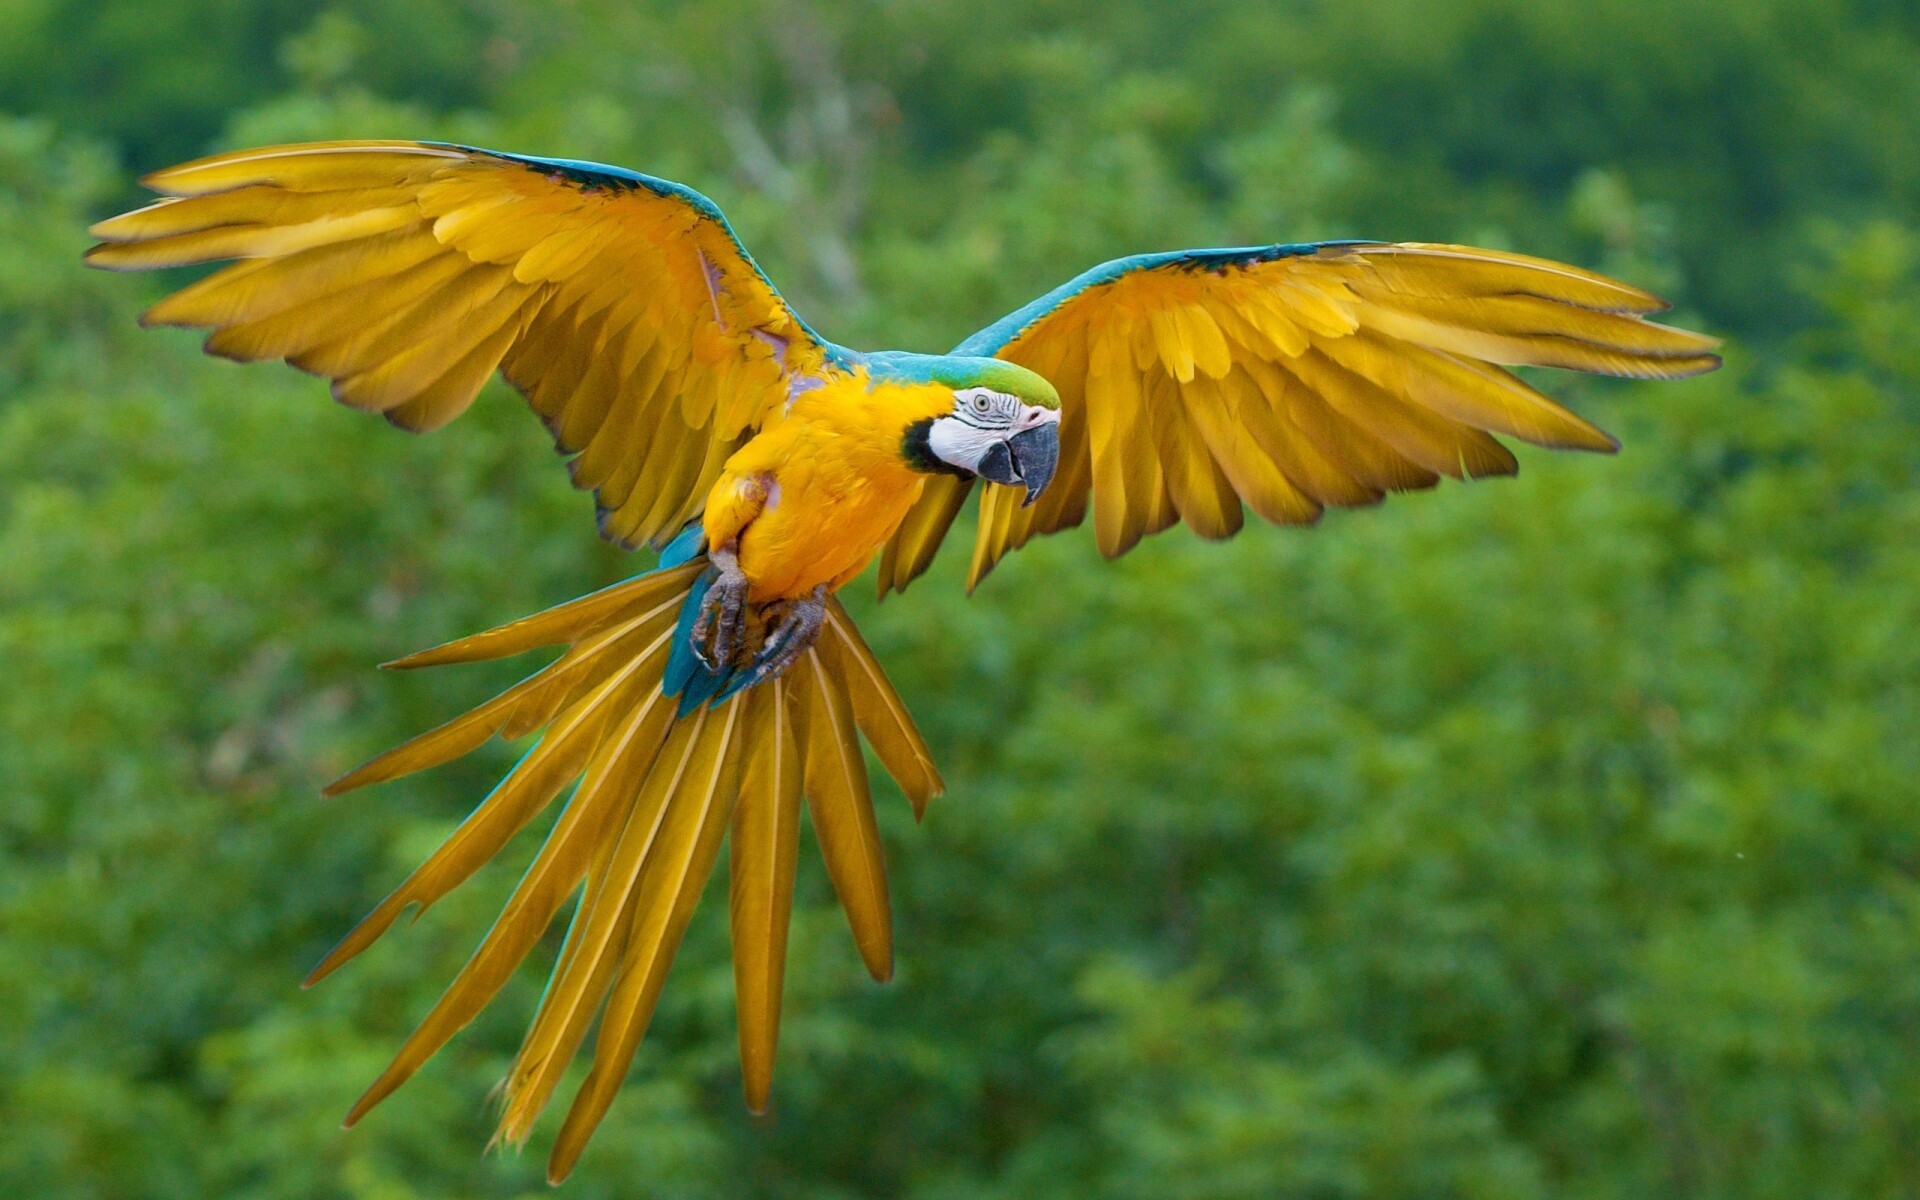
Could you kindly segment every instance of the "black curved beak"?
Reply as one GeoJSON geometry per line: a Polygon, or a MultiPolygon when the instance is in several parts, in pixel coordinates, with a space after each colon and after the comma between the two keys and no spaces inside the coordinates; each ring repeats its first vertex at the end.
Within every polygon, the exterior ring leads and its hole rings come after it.
{"type": "Polygon", "coordinates": [[[1015,434],[1004,443],[996,444],[989,450],[976,469],[977,474],[988,481],[1009,486],[1023,486],[1026,491],[1023,507],[1033,504],[1054,476],[1059,456],[1058,421],[1051,419],[1015,434]]]}
{"type": "Polygon", "coordinates": [[[1022,503],[1023,507],[1032,505],[1052,480],[1058,464],[1059,446],[1057,419],[1014,434],[1008,443],[1016,481],[1025,485],[1026,493],[1022,503]]]}

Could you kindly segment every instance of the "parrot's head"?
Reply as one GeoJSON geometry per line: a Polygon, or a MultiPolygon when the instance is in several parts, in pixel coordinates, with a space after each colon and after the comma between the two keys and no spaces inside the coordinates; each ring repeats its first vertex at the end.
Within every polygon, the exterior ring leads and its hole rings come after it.
{"type": "Polygon", "coordinates": [[[1023,504],[1032,505],[1053,477],[1059,458],[1059,397],[1053,386],[1037,373],[1004,360],[947,357],[936,380],[952,389],[951,411],[916,423],[908,429],[908,457],[923,469],[973,477],[1026,489],[1023,504]]]}

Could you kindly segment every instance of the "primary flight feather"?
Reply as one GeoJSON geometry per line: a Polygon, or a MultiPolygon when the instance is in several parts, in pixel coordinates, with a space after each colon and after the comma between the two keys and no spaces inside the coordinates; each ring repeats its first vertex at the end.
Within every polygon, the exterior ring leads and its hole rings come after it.
{"type": "Polygon", "coordinates": [[[461,414],[496,370],[526,396],[598,507],[601,533],[621,545],[663,547],[658,569],[556,608],[389,664],[408,669],[565,647],[553,663],[476,709],[353,770],[328,793],[399,777],[468,753],[495,735],[541,737],[483,803],[313,971],[313,983],[374,942],[411,905],[429,906],[464,881],[565,791],[569,798],[504,911],[439,1002],[348,1116],[351,1123],[389,1094],[488,1003],[570,899],[577,897],[555,970],[506,1080],[499,1138],[523,1141],[592,1030],[591,1064],[551,1151],[549,1178],[564,1178],[617,1093],[722,842],[729,844],[736,995],[746,1102],[761,1111],[771,1088],[802,803],[863,959],[876,979],[893,969],[886,875],[861,747],[863,737],[919,813],[943,787],[925,743],[835,594],[878,556],[881,595],[923,573],[975,484],[984,481],[968,587],[1028,538],[1093,520],[1099,549],[1111,558],[1179,520],[1207,539],[1236,533],[1246,509],[1282,525],[1452,478],[1513,473],[1517,463],[1495,433],[1543,446],[1610,452],[1614,440],[1503,368],[1545,365],[1633,378],[1679,378],[1718,366],[1713,340],[1647,320],[1666,305],[1639,289],[1577,268],[1518,255],[1446,245],[1339,241],[1146,254],[1100,265],[973,335],[946,355],[853,351],[822,339],[785,304],[709,200],[684,186],[613,167],[425,142],[361,141],[276,147],[216,156],[147,176],[160,202],[95,225],[91,265],[124,271],[239,260],[155,304],[145,323],[209,328],[208,352],[243,361],[280,359],[330,380],[335,398],[413,431],[437,428],[461,414]]]}

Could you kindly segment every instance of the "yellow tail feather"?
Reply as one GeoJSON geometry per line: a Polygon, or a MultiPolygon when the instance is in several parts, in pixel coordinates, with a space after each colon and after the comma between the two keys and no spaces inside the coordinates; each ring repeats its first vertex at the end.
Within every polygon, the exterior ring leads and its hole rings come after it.
{"type": "Polygon", "coordinates": [[[535,860],[469,962],[348,1116],[351,1125],[397,1088],[490,1002],[573,894],[574,915],[543,999],[505,1081],[497,1141],[524,1142],[599,1013],[592,1068],[571,1106],[548,1163],[554,1182],[567,1175],[619,1090],[726,833],[732,828],[731,911],[744,1090],[750,1109],[763,1111],[771,1087],[803,795],[862,959],[878,980],[892,974],[891,924],[884,861],[860,740],[862,733],[919,814],[943,786],[914,722],[836,599],[818,644],[786,675],[679,718],[660,688],[678,609],[706,561],[698,560],[633,579],[524,619],[388,664],[409,668],[503,657],[543,646],[566,646],[560,659],[471,712],[368,762],[328,788],[329,794],[414,772],[469,752],[497,733],[544,726],[537,743],[478,808],[314,970],[314,983],[375,942],[408,907],[429,905],[459,885],[578,779],[535,860]]]}

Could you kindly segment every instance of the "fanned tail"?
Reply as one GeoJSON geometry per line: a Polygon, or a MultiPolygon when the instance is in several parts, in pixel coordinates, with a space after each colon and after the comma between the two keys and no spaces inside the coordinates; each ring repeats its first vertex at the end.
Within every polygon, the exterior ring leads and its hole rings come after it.
{"type": "Polygon", "coordinates": [[[579,895],[556,967],[507,1078],[497,1140],[522,1144],[599,1016],[590,1072],[572,1102],[549,1160],[549,1179],[564,1179],[610,1105],[650,1020],[668,970],[731,824],[730,902],[741,1057],[747,1102],[756,1113],[766,1108],[776,1048],[802,797],[861,956],[876,980],[892,975],[891,920],[884,863],[860,741],[861,733],[919,813],[943,786],[913,721],[836,598],[818,642],[785,675],[680,714],[660,687],[688,596],[708,571],[703,557],[659,569],[533,616],[387,664],[412,668],[499,658],[544,646],[567,647],[555,662],[469,712],[365,763],[327,788],[329,795],[425,769],[468,753],[491,738],[543,730],[538,741],[474,812],[316,967],[306,982],[313,985],[379,938],[413,904],[424,909],[462,883],[577,780],[536,858],[470,960],[388,1066],[347,1115],[349,1126],[403,1083],[495,996],[572,895],[579,895]]]}

